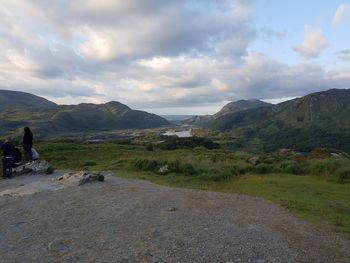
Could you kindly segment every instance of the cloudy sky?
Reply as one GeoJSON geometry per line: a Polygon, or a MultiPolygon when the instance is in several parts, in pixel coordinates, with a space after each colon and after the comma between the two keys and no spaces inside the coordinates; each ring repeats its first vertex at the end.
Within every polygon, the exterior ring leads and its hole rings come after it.
{"type": "Polygon", "coordinates": [[[252,98],[277,101],[331,88],[350,88],[350,1],[325,0],[321,1],[309,0],[282,1],[278,0],[86,0],[0,0],[0,88],[30,92],[61,104],[76,104],[82,102],[102,103],[107,101],[116,100],[135,108],[161,114],[212,114],[229,101],[252,98]]]}

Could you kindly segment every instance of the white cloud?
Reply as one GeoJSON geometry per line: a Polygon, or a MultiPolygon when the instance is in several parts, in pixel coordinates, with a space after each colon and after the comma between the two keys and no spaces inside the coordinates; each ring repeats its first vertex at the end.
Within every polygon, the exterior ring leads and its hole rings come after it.
{"type": "Polygon", "coordinates": [[[295,46],[293,47],[294,51],[307,58],[314,58],[318,57],[323,50],[328,46],[328,41],[326,37],[320,28],[314,28],[309,26],[305,26],[304,33],[304,42],[300,45],[295,46]]]}
{"type": "MultiPolygon", "coordinates": [[[[234,100],[245,98],[276,98],[296,96],[319,90],[338,87],[342,88],[350,86],[350,71],[328,72],[319,66],[305,64],[292,66],[270,59],[264,55],[247,51],[258,34],[253,22],[254,0],[180,0],[174,1],[152,0],[102,0],[53,1],[41,0],[29,1],[13,0],[9,1],[1,0],[2,6],[0,10],[0,51],[0,78],[1,88],[25,91],[44,96],[56,102],[66,104],[84,102],[101,102],[116,100],[139,109],[152,108],[191,107],[198,109],[203,105],[221,105],[223,101],[234,100]]],[[[306,56],[317,56],[327,45],[327,41],[320,29],[306,30],[304,43],[295,49],[306,56]]],[[[280,38],[285,37],[283,33],[267,29],[262,33],[269,37],[280,38]]],[[[336,54],[340,57],[346,56],[343,52],[336,54]]]]}
{"type": "Polygon", "coordinates": [[[338,25],[342,23],[346,20],[350,18],[350,4],[348,5],[344,4],[341,4],[337,9],[332,22],[333,25],[338,25]]]}

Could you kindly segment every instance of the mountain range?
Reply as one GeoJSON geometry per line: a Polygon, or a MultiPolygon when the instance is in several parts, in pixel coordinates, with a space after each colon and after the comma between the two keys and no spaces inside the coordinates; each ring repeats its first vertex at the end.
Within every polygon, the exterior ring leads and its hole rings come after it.
{"type": "Polygon", "coordinates": [[[113,101],[103,104],[98,104],[84,103],[77,105],[58,105],[43,98],[31,94],[14,91],[6,91],[0,90],[0,105],[3,105],[0,112],[0,135],[4,136],[22,128],[28,126],[35,130],[37,137],[45,137],[50,134],[60,134],[76,132],[101,131],[106,131],[122,129],[133,129],[154,128],[169,124],[167,120],[157,115],[138,110],[134,110],[121,103],[113,101]]]}
{"type": "Polygon", "coordinates": [[[284,147],[307,151],[316,147],[332,147],[350,152],[350,89],[333,89],[327,91],[314,93],[278,104],[238,111],[231,112],[212,119],[203,126],[208,129],[229,132],[236,138],[235,142],[237,146],[245,146],[254,143],[261,146],[264,151],[269,151],[284,147]]]}
{"type": "Polygon", "coordinates": [[[272,106],[272,104],[256,99],[251,99],[247,100],[240,100],[232,102],[229,103],[224,106],[220,111],[213,115],[210,115],[194,116],[182,122],[185,124],[188,124],[200,126],[205,126],[209,127],[212,126],[208,123],[212,123],[216,120],[223,116],[234,113],[244,111],[250,109],[254,109],[264,107],[268,107],[272,106]]]}
{"type": "MultiPolygon", "coordinates": [[[[307,151],[317,147],[331,147],[350,152],[350,89],[332,89],[327,91],[314,93],[274,105],[255,99],[230,102],[214,115],[195,116],[180,123],[199,125],[206,129],[221,132],[230,138],[229,143],[231,148],[265,151],[271,151],[281,148],[291,148],[296,150],[307,151]]],[[[29,126],[33,128],[37,137],[47,137],[51,135],[58,136],[62,134],[127,129],[137,129],[159,127],[170,124],[165,118],[142,111],[134,110],[119,102],[114,101],[103,104],[84,103],[77,105],[58,105],[43,98],[27,93],[21,92],[0,90],[0,136],[21,132],[24,126],[29,126]]],[[[179,121],[183,116],[175,117],[179,121]]]]}

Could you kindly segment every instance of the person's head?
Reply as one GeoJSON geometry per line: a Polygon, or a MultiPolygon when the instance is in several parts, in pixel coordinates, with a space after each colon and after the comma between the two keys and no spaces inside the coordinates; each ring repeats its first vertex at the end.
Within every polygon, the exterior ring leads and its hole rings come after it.
{"type": "Polygon", "coordinates": [[[9,136],[10,137],[6,137],[5,142],[6,143],[7,142],[11,142],[12,140],[13,139],[9,136]]]}
{"type": "Polygon", "coordinates": [[[24,128],[24,132],[27,133],[31,133],[31,131],[29,127],[27,126],[25,127],[24,128]]]}

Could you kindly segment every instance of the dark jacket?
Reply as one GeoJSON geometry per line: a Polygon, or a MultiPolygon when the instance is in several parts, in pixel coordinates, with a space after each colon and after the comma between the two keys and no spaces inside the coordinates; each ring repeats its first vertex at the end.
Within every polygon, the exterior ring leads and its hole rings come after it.
{"type": "Polygon", "coordinates": [[[29,146],[27,147],[32,148],[33,142],[33,134],[31,133],[25,133],[23,137],[23,145],[25,146],[29,146]]]}
{"type": "Polygon", "coordinates": [[[10,142],[5,142],[5,143],[1,145],[1,149],[3,152],[3,156],[6,157],[13,157],[14,155],[15,148],[13,144],[10,142]]]}

